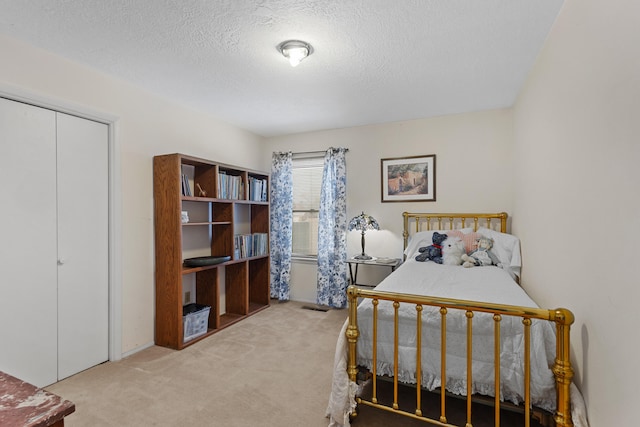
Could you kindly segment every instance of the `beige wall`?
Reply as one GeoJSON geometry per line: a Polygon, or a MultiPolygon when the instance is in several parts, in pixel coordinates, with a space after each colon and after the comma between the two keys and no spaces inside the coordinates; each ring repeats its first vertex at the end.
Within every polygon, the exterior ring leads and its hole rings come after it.
{"type": "MultiPolygon", "coordinates": [[[[305,151],[324,150],[330,146],[350,148],[347,157],[347,211],[349,219],[364,210],[378,220],[383,230],[366,233],[366,252],[373,256],[402,257],[402,211],[456,212],[461,211],[505,211],[511,214],[513,195],[512,145],[513,139],[512,116],[511,110],[496,110],[378,125],[292,135],[267,139],[267,151],[305,151]],[[436,202],[381,203],[381,174],[380,158],[436,154],[436,202]]],[[[316,270],[314,265],[296,263],[292,268],[292,298],[315,303],[316,270]]],[[[358,282],[375,284],[388,269],[364,266],[359,273],[358,282]]],[[[348,256],[360,253],[360,235],[354,230],[348,234],[348,256]]]]}
{"type": "Polygon", "coordinates": [[[222,122],[209,115],[203,114],[150,94],[130,85],[77,64],[11,39],[0,37],[0,51],[3,55],[0,70],[0,86],[22,93],[31,93],[55,103],[101,112],[117,117],[117,142],[120,148],[122,209],[121,215],[122,233],[122,351],[126,353],[152,343],[154,338],[154,275],[152,157],[157,154],[178,152],[258,169],[267,155],[262,150],[262,138],[222,122]]]}
{"type": "Polygon", "coordinates": [[[513,229],[522,239],[523,261],[523,285],[537,302],[545,306],[566,306],[574,312],[576,320],[572,333],[577,379],[587,402],[592,426],[636,425],[638,416],[634,415],[639,377],[637,370],[639,312],[636,305],[640,297],[636,250],[640,229],[640,203],[638,195],[640,179],[640,61],[638,22],[640,3],[632,1],[567,0],[515,108],[515,178],[516,190],[513,229]]]}
{"type": "MultiPolygon", "coordinates": [[[[154,154],[177,151],[268,170],[270,151],[322,150],[330,146],[348,146],[348,216],[364,210],[377,218],[385,230],[367,234],[367,252],[381,256],[401,256],[401,211],[508,211],[513,217],[513,231],[522,238],[524,287],[542,306],[566,306],[574,311],[577,320],[572,332],[577,381],[588,403],[591,426],[634,425],[632,413],[636,398],[636,326],[640,320],[635,304],[639,296],[635,268],[635,242],[640,234],[639,169],[635,164],[640,158],[640,56],[638,52],[636,26],[640,3],[633,1],[566,0],[564,7],[513,111],[503,110],[271,138],[263,149],[257,149],[262,139],[203,114],[179,106],[74,63],[0,36],[3,64],[0,68],[0,84],[117,116],[122,170],[123,352],[148,344],[153,338],[153,252],[151,159],[154,154]],[[437,203],[380,203],[380,158],[437,154],[437,203]]],[[[314,301],[315,268],[295,266],[293,298],[314,301]]],[[[349,233],[349,255],[358,252],[358,234],[349,233]]]]}

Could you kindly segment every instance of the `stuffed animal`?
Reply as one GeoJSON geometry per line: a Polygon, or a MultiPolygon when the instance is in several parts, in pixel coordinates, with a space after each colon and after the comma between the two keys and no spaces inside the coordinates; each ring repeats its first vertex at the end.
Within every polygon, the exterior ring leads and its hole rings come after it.
{"type": "Polygon", "coordinates": [[[442,263],[442,243],[446,240],[448,236],[443,233],[434,232],[432,236],[432,245],[427,246],[419,248],[420,254],[415,257],[416,261],[426,261],[431,260],[437,263],[442,263]]]}
{"type": "Polygon", "coordinates": [[[458,237],[448,237],[442,245],[442,264],[447,265],[461,265],[463,261],[462,260],[462,256],[465,255],[465,249],[464,242],[458,237]]]}
{"type": "Polygon", "coordinates": [[[493,265],[502,266],[495,254],[491,250],[494,242],[493,239],[481,236],[475,242],[476,249],[471,252],[467,255],[466,254],[462,256],[463,266],[467,268],[477,266],[486,266],[493,265]]]}

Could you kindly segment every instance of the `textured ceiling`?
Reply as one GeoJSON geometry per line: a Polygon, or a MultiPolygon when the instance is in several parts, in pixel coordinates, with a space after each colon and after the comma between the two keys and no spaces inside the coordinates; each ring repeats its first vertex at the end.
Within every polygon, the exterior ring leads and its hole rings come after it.
{"type": "Polygon", "coordinates": [[[561,0],[181,0],[0,0],[0,33],[17,38],[131,82],[150,91],[210,113],[223,120],[260,135],[269,136],[397,121],[511,106],[562,5],[561,0]],[[286,39],[301,39],[313,45],[314,53],[293,69],[275,47],[286,39]]]}

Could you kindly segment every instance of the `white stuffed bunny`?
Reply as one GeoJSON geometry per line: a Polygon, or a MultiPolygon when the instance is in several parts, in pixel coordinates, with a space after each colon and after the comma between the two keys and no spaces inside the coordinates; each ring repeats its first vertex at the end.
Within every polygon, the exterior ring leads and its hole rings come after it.
{"type": "Polygon", "coordinates": [[[443,260],[442,264],[447,265],[461,265],[463,261],[462,260],[462,256],[465,255],[465,249],[464,242],[458,237],[448,237],[442,244],[442,256],[443,260]]]}

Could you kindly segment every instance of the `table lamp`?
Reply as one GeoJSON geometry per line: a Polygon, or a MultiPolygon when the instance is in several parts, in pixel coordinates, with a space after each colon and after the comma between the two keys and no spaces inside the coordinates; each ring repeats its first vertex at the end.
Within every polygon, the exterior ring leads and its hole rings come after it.
{"type": "Polygon", "coordinates": [[[361,233],[361,241],[362,253],[354,257],[354,259],[365,260],[369,260],[373,258],[365,253],[365,234],[366,230],[379,230],[380,228],[378,223],[372,216],[363,213],[351,219],[349,223],[349,230],[359,230],[361,233]]]}

